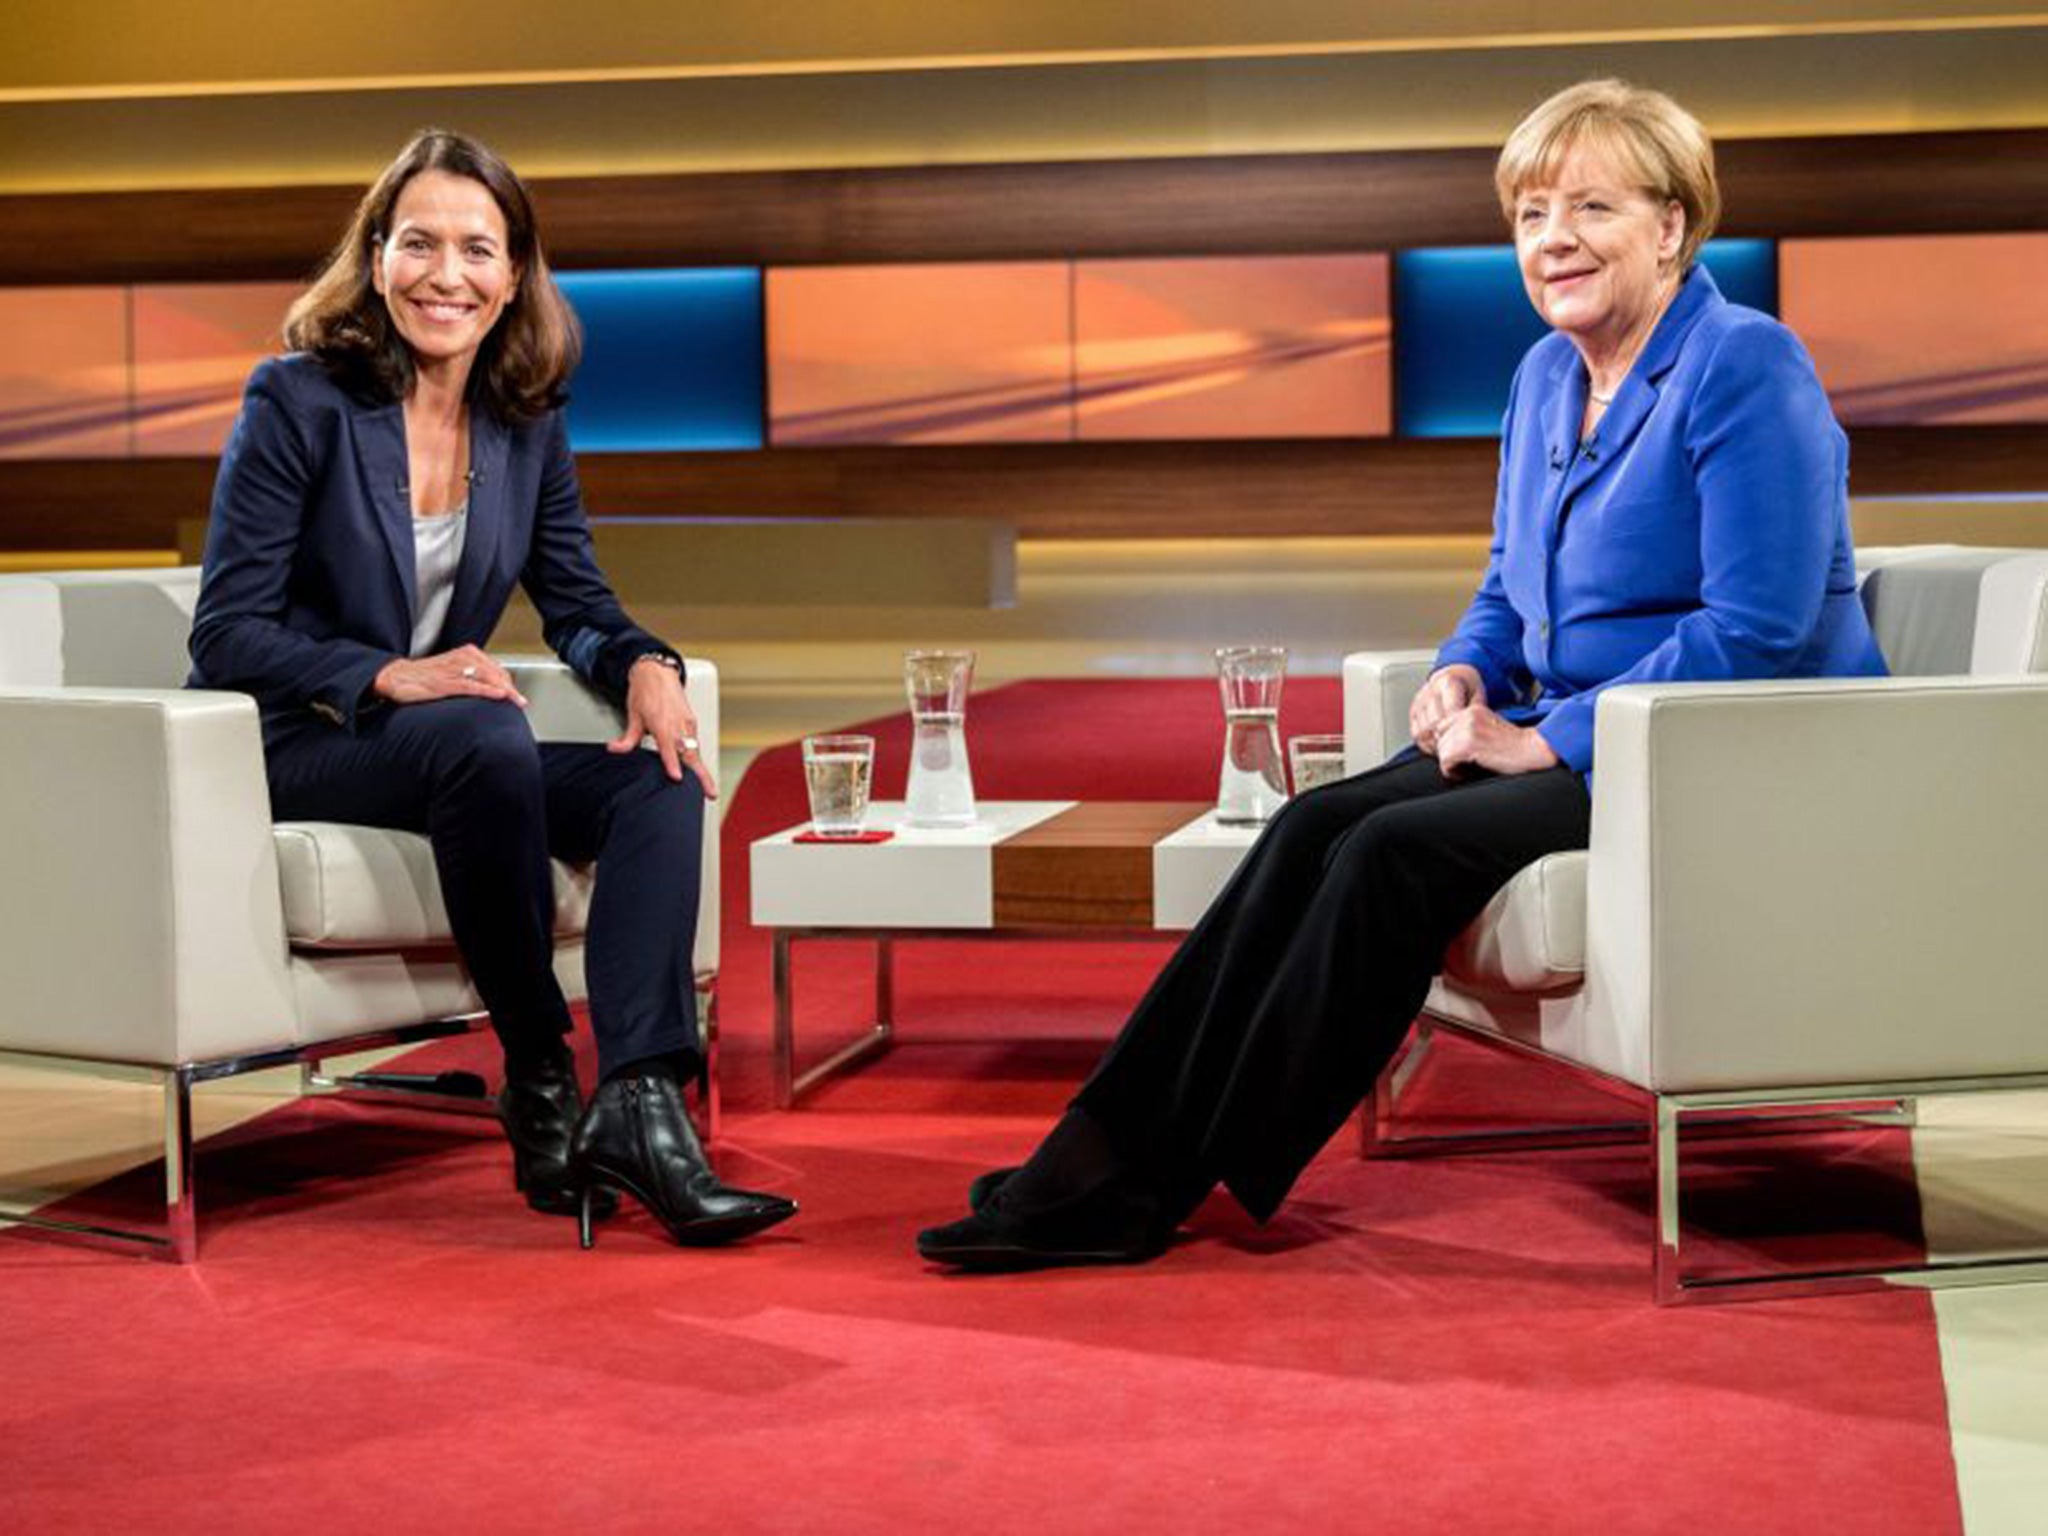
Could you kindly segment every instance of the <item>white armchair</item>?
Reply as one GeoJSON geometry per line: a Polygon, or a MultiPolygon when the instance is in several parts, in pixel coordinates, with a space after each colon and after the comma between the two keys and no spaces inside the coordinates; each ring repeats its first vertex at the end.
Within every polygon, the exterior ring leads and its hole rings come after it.
{"type": "MultiPolygon", "coordinates": [[[[0,1058],[142,1079],[163,1085],[166,1219],[162,1231],[117,1229],[58,1221],[0,1202],[0,1219],[138,1243],[160,1256],[188,1262],[198,1249],[190,1103],[194,1083],[296,1063],[307,1091],[406,1091],[407,1080],[376,1074],[331,1078],[318,1069],[327,1058],[464,1031],[482,1023],[481,1004],[454,949],[428,845],[419,835],[328,823],[271,823],[256,708],[245,694],[183,690],[196,568],[0,577],[0,927],[0,1058]]],[[[618,730],[615,710],[555,661],[510,660],[540,739],[602,741],[618,730]]],[[[693,957],[706,1064],[699,1107],[716,1137],[716,992],[719,923],[716,807],[706,821],[701,912],[693,957]]],[[[571,1001],[584,998],[582,934],[593,870],[557,862],[556,970],[571,1001]]],[[[709,661],[689,659],[689,688],[706,759],[717,761],[718,673],[709,661]]],[[[481,1080],[456,1081],[415,1101],[487,1109],[481,1080]]]]}
{"type": "MultiPolygon", "coordinates": [[[[1862,597],[1895,676],[1885,679],[1627,686],[1603,695],[1597,714],[1595,788],[1590,849],[1545,857],[1510,881],[1449,951],[1408,1053],[1384,1075],[1361,1124],[1368,1154],[1501,1144],[1502,1138],[1400,1136],[1399,1095],[1439,1027],[1574,1066],[1650,1104],[1657,1221],[1653,1282],[1658,1300],[2048,1276],[2047,1255],[1819,1275],[1689,1278],[1683,1266],[1679,1128],[1690,1120],[1892,1104],[1908,1119],[1919,1095],[2048,1086],[2048,1043],[2037,971],[2017,961],[2039,945],[2048,891],[2048,553],[1928,547],[1865,552],[1862,597]]],[[[1429,669],[1430,652],[1353,654],[1343,666],[1348,767],[1359,771],[1407,744],[1407,705],[1429,669]]]]}

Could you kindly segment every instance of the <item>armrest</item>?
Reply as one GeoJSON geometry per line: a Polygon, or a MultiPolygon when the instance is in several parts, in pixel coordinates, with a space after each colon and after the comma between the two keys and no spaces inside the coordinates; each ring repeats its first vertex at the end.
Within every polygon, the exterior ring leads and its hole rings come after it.
{"type": "Polygon", "coordinates": [[[2048,1070],[2048,1034],[2039,1029],[2041,915],[2048,907],[2048,783],[2040,753],[2048,734],[2048,681],[1932,678],[1635,686],[1612,689],[1597,706],[1594,809],[1588,876],[1588,1005],[1612,1027],[1595,1031],[1641,1059],[1598,1063],[1665,1091],[1916,1080],[2048,1070]]]}
{"type": "Polygon", "coordinates": [[[297,1034],[257,713],[245,694],[71,687],[0,687],[0,847],[7,849],[0,894],[0,1047],[162,1065],[291,1044],[297,1034]]]}
{"type": "MultiPolygon", "coordinates": [[[[544,741],[601,742],[614,738],[621,727],[618,709],[557,660],[532,657],[502,658],[529,701],[528,720],[537,738],[544,741]]],[[[719,864],[719,805],[715,801],[707,808],[699,922],[693,956],[694,967],[699,973],[716,972],[719,960],[720,903],[719,864]]],[[[719,672],[712,660],[694,656],[684,658],[687,696],[697,716],[701,756],[717,776],[720,762],[719,672]]]]}
{"type": "Polygon", "coordinates": [[[1410,743],[1408,709],[1432,669],[1435,655],[1433,651],[1354,652],[1343,659],[1343,712],[1346,770],[1353,774],[1374,767],[1410,743]]]}
{"type": "Polygon", "coordinates": [[[511,656],[499,658],[529,702],[528,723],[538,741],[603,742],[617,735],[621,724],[619,710],[563,663],[550,658],[511,656]]]}

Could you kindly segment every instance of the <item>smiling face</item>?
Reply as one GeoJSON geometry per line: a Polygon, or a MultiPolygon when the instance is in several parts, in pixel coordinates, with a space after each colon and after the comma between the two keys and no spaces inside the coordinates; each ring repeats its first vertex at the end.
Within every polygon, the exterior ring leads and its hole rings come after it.
{"type": "Polygon", "coordinates": [[[478,180],[430,169],[409,179],[393,206],[389,228],[375,250],[371,279],[420,368],[429,371],[454,367],[464,372],[517,291],[518,275],[509,256],[506,220],[491,192],[478,180]]]}
{"type": "Polygon", "coordinates": [[[1611,153],[1583,143],[1567,152],[1545,184],[1520,188],[1511,209],[1518,260],[1529,299],[1546,322],[1594,353],[1619,349],[1651,322],[1664,296],[1678,279],[1677,260],[1683,244],[1685,215],[1677,202],[1660,200],[1636,184],[1611,153]]]}

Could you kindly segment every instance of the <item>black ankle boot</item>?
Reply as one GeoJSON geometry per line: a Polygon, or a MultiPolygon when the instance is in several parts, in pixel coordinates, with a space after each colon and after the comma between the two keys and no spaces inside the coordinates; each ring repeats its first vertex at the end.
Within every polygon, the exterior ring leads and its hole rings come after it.
{"type": "MultiPolygon", "coordinates": [[[[534,1210],[550,1214],[573,1215],[581,1209],[582,1184],[569,1170],[570,1141],[582,1107],[573,1058],[566,1050],[546,1056],[507,1062],[505,1081],[497,1100],[498,1115],[513,1149],[514,1183],[534,1210]]],[[[605,1191],[602,1200],[593,1203],[593,1216],[609,1216],[616,1208],[616,1197],[605,1191]]]]}
{"type": "MultiPolygon", "coordinates": [[[[591,1211],[595,1196],[616,1187],[632,1195],[659,1220],[678,1244],[697,1246],[725,1243],[771,1227],[797,1213],[797,1203],[777,1196],[726,1187],[713,1174],[686,1111],[678,1083],[670,1075],[623,1075],[605,1081],[575,1127],[570,1167],[587,1192],[583,1209],[591,1211]]],[[[591,1248],[594,1238],[588,1218],[582,1223],[582,1246],[591,1248]]]]}

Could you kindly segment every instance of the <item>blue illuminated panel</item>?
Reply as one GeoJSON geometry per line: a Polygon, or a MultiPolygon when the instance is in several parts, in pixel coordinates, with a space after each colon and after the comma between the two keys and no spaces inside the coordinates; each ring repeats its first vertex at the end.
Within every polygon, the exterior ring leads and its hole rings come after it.
{"type": "MultiPolygon", "coordinates": [[[[1418,437],[1497,436],[1513,374],[1522,356],[1547,330],[1526,297],[1512,246],[1414,250],[1397,254],[1394,292],[1397,434],[1418,437]]],[[[1733,302],[1776,314],[1778,302],[1775,244],[1767,240],[1717,240],[1706,244],[1701,257],[1724,295],[1733,302]]]]}
{"type": "Polygon", "coordinates": [[[572,445],[578,452],[755,449],[763,445],[763,353],[761,275],[754,267],[556,273],[557,282],[580,319],[585,335],[584,360],[571,382],[568,424],[572,445]]]}

